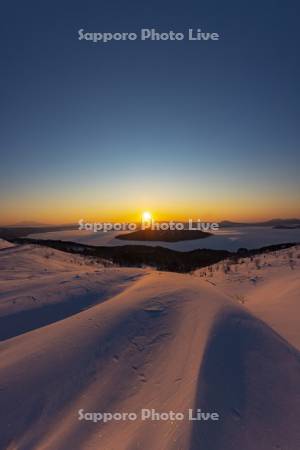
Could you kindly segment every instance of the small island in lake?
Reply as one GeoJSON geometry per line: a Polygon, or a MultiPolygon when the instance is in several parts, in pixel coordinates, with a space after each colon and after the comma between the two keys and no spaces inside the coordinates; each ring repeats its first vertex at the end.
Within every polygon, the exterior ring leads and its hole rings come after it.
{"type": "Polygon", "coordinates": [[[123,234],[116,236],[116,239],[135,241],[154,241],[175,242],[187,240],[203,239],[212,236],[213,234],[208,232],[204,232],[200,230],[155,230],[147,229],[145,230],[139,230],[129,233],[123,234]]]}

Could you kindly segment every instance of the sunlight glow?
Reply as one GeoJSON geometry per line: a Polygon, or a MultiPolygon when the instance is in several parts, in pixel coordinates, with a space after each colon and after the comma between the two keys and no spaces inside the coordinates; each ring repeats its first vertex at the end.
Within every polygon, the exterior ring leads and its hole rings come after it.
{"type": "Polygon", "coordinates": [[[150,212],[146,211],[142,213],[142,219],[144,222],[148,222],[152,220],[152,214],[150,212]]]}

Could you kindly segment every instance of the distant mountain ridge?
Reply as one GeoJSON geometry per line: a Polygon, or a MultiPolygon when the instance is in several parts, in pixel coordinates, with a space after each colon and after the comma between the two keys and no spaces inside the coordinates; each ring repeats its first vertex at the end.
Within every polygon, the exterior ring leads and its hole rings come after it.
{"type": "Polygon", "coordinates": [[[49,226],[51,225],[35,221],[22,221],[11,225],[8,227],[36,227],[49,226]]]}
{"type": "Polygon", "coordinates": [[[300,225],[300,219],[294,218],[284,219],[276,218],[267,221],[255,222],[242,222],[224,221],[220,222],[220,226],[223,227],[233,227],[252,226],[269,226],[273,227],[284,226],[296,225],[300,225]]]}

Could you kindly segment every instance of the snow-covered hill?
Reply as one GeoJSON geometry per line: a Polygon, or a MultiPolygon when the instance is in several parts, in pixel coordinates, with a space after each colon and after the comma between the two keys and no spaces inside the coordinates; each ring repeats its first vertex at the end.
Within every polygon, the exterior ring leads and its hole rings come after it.
{"type": "MultiPolygon", "coordinates": [[[[139,450],[241,450],[271,450],[278,449],[297,450],[300,436],[297,418],[300,412],[299,354],[286,340],[253,314],[235,297],[237,281],[214,273],[212,277],[199,273],[185,275],[144,269],[118,268],[42,247],[24,246],[0,252],[0,330],[2,341],[0,345],[0,447],[9,450],[139,450]],[[137,413],[137,420],[113,420],[106,423],[81,420],[79,412],[137,413]],[[185,414],[183,420],[141,420],[140,413],[142,409],[185,414]],[[188,421],[188,409],[199,410],[218,413],[219,421],[188,421]]],[[[280,279],[279,272],[264,270],[269,282],[280,279]]],[[[249,262],[245,285],[256,275],[249,262]]],[[[272,291],[259,303],[270,301],[272,291]]],[[[263,286],[264,280],[255,283],[263,286]]]]}
{"type": "Polygon", "coordinates": [[[0,250],[12,247],[14,247],[14,244],[11,243],[5,240],[0,238],[0,250]]]}
{"type": "Polygon", "coordinates": [[[200,277],[234,300],[242,304],[253,313],[266,322],[293,345],[300,350],[300,329],[299,325],[300,303],[300,246],[295,246],[288,249],[267,253],[249,258],[241,258],[237,264],[230,261],[225,261],[206,268],[197,270],[194,275],[200,277]]]}

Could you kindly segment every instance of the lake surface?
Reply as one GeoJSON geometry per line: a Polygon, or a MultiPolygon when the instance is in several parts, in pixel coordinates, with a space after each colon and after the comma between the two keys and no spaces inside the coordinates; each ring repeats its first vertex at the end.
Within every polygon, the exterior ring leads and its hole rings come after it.
{"type": "MultiPolygon", "coordinates": [[[[118,231],[106,232],[95,232],[82,230],[69,230],[34,234],[27,236],[30,238],[70,241],[88,245],[101,246],[141,245],[156,246],[160,246],[179,251],[187,251],[204,248],[209,249],[216,249],[234,251],[242,247],[250,249],[276,244],[296,242],[300,243],[300,229],[289,230],[283,229],[274,229],[271,227],[251,227],[246,227],[222,228],[212,236],[204,239],[199,239],[172,243],[168,242],[130,241],[119,240],[115,237],[123,233],[118,231]]],[[[127,231],[122,232],[127,234],[127,231]]]]}

